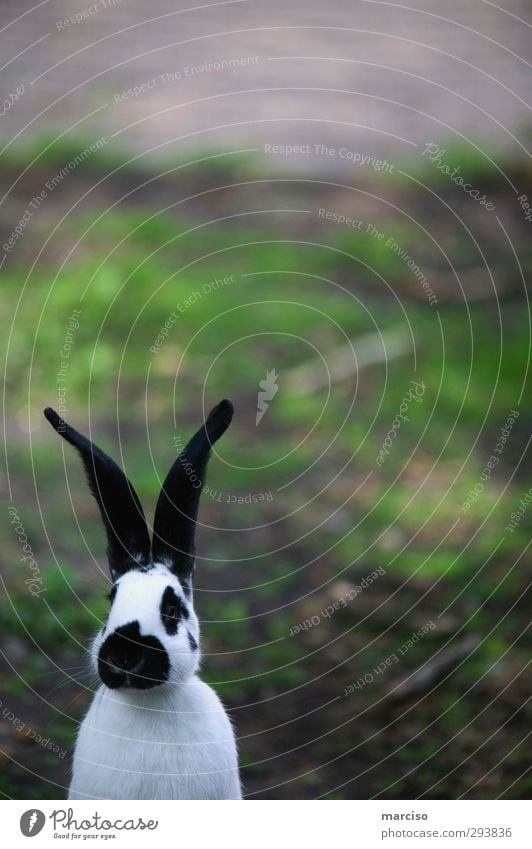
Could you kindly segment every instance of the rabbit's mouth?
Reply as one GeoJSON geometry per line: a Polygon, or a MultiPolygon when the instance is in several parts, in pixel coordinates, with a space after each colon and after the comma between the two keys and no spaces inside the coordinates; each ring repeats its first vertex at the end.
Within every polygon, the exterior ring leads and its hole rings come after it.
{"type": "Polygon", "coordinates": [[[106,686],[112,689],[122,688],[150,689],[167,681],[170,667],[168,655],[163,645],[156,637],[141,635],[139,623],[135,621],[118,628],[109,635],[101,646],[98,656],[98,671],[101,679],[106,686]]]}

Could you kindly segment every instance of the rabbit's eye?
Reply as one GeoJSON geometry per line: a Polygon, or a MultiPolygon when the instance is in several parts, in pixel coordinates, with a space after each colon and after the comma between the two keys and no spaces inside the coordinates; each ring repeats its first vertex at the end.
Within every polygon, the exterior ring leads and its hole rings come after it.
{"type": "Polygon", "coordinates": [[[183,604],[181,600],[172,587],[167,587],[163,594],[160,609],[161,617],[163,625],[168,634],[172,635],[177,633],[178,625],[183,618],[188,618],[189,614],[188,610],[183,604]]]}

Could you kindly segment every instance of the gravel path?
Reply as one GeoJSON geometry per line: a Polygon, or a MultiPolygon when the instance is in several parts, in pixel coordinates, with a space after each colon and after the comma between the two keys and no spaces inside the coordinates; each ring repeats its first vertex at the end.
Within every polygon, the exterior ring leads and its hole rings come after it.
{"type": "Polygon", "coordinates": [[[329,170],[347,173],[356,163],[375,168],[383,156],[391,162],[420,154],[429,140],[445,144],[468,136],[481,145],[521,153],[530,121],[532,14],[527,0],[501,0],[501,6],[486,0],[419,0],[400,4],[378,0],[331,0],[324,2],[240,0],[194,6],[189,2],[122,0],[44,2],[32,9],[27,0],[3,2],[3,97],[25,89],[0,118],[1,142],[19,144],[39,134],[64,132],[93,139],[105,134],[107,144],[143,153],[156,146],[169,154],[179,150],[257,148],[277,167],[282,163],[304,171],[329,170]],[[276,154],[275,145],[286,146],[276,154]]]}

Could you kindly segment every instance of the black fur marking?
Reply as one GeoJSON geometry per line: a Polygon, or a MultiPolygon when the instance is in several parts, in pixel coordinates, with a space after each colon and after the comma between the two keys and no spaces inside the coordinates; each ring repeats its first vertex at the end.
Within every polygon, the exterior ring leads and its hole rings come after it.
{"type": "Polygon", "coordinates": [[[198,649],[198,644],[193,635],[189,632],[187,632],[190,647],[193,651],[198,649]]]}
{"type": "Polygon", "coordinates": [[[178,629],[178,625],[182,618],[188,619],[189,613],[187,609],[183,604],[182,600],[177,596],[174,590],[171,586],[167,586],[163,594],[160,607],[161,618],[166,632],[170,635],[175,635],[178,629]]]}
{"type": "Polygon", "coordinates": [[[168,680],[170,665],[168,655],[162,644],[156,637],[141,635],[139,621],[134,621],[118,628],[106,638],[100,649],[98,660],[98,672],[104,684],[113,689],[125,686],[140,689],[150,689],[168,680]]]}
{"type": "Polygon", "coordinates": [[[107,596],[110,602],[110,605],[112,605],[114,601],[116,594],[117,590],[117,586],[115,584],[107,596]]]}
{"type": "Polygon", "coordinates": [[[175,461],[166,478],[157,503],[153,527],[153,557],[155,561],[167,563],[172,571],[178,578],[188,596],[194,569],[195,547],[195,529],[198,512],[200,495],[203,488],[207,464],[212,446],[222,435],[230,424],[233,414],[233,406],[229,400],[222,400],[210,413],[206,421],[191,439],[175,461]]]}
{"type": "Polygon", "coordinates": [[[85,437],[69,425],[52,408],[45,408],[44,415],[57,432],[78,451],[83,463],[90,489],[97,501],[105,528],[108,542],[108,557],[113,581],[130,569],[137,568],[149,562],[151,545],[147,526],[142,507],[133,486],[124,473],[110,457],[85,437]]]}

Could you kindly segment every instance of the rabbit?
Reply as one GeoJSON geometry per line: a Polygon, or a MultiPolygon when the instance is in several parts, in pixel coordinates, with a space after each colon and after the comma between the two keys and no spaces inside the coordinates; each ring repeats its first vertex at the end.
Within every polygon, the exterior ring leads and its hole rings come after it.
{"type": "Polygon", "coordinates": [[[77,734],[68,799],[242,799],[235,738],[232,725],[216,693],[196,675],[200,664],[199,625],[193,604],[192,582],[195,565],[195,525],[210,449],[231,423],[233,412],[231,401],[223,400],[217,405],[175,461],[165,481],[156,506],[152,541],[139,499],[127,477],[112,459],[69,425],[49,407],[43,413],[55,430],[80,453],[92,494],[98,503],[108,539],[107,551],[112,582],[107,620],[92,642],[91,664],[101,681],[77,734]]]}

